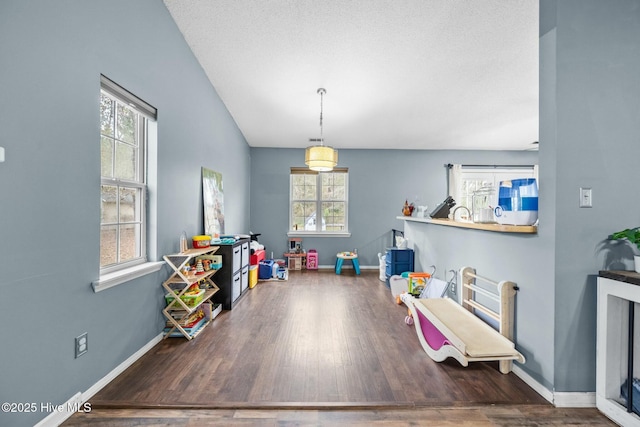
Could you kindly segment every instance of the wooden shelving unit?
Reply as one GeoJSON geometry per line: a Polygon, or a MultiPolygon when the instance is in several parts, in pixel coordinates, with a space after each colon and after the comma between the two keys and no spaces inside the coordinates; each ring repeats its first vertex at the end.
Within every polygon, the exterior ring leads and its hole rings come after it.
{"type": "Polygon", "coordinates": [[[200,274],[186,274],[182,271],[186,265],[190,264],[193,259],[199,256],[212,254],[218,250],[217,246],[199,249],[189,249],[186,251],[178,254],[166,255],[163,258],[173,271],[171,275],[162,285],[174,299],[162,310],[164,315],[172,326],[165,334],[164,338],[171,336],[173,332],[177,330],[186,338],[190,340],[196,337],[213,319],[213,309],[211,317],[194,332],[187,331],[181,326],[180,322],[184,320],[198,309],[201,305],[209,300],[219,289],[211,277],[218,271],[213,269],[200,274]],[[192,306],[187,305],[181,298],[187,291],[191,285],[200,282],[204,283],[204,294],[201,300],[196,304],[192,306]],[[174,317],[175,312],[180,312],[181,314],[178,318],[174,317]]]}
{"type": "Polygon", "coordinates": [[[407,221],[424,223],[445,226],[481,230],[495,232],[508,233],[537,234],[537,226],[534,225],[530,226],[523,226],[481,223],[455,221],[446,219],[419,218],[415,217],[398,216],[397,219],[407,221]]]}

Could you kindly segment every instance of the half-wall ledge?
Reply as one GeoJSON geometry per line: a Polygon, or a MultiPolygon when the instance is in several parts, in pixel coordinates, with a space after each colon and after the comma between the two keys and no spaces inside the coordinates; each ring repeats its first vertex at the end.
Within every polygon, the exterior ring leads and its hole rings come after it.
{"type": "Polygon", "coordinates": [[[441,219],[425,218],[402,216],[398,216],[396,219],[413,222],[416,222],[461,228],[474,229],[488,231],[506,233],[512,233],[535,234],[537,233],[537,226],[533,225],[529,226],[511,225],[467,222],[448,220],[450,219],[441,219]]]}

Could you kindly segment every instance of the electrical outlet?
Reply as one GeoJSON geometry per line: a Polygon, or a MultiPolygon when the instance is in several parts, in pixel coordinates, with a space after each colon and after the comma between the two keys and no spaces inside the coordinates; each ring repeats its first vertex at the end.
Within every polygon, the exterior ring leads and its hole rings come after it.
{"type": "Polygon", "coordinates": [[[75,338],[75,358],[77,358],[85,354],[88,350],[88,333],[86,332],[75,338]]]}
{"type": "MultiPolygon", "coordinates": [[[[449,277],[448,280],[452,282],[449,286],[449,294],[457,298],[457,274],[456,277],[452,276],[449,277]]],[[[447,278],[447,274],[452,273],[456,274],[454,270],[444,270],[448,272],[445,275],[445,280],[447,280],[447,278]]]]}

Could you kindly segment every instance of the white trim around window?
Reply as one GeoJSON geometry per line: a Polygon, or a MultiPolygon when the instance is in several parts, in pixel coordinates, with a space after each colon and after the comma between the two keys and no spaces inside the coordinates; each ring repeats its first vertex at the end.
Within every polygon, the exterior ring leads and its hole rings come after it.
{"type": "Polygon", "coordinates": [[[92,283],[92,287],[96,293],[135,279],[160,270],[166,262],[163,261],[156,262],[148,262],[124,269],[101,275],[100,278],[92,283]]]}
{"type": "Polygon", "coordinates": [[[161,270],[164,261],[152,261],[156,255],[152,249],[157,237],[155,226],[157,211],[154,194],[150,194],[150,189],[155,188],[157,180],[156,168],[157,156],[157,110],[136,96],[101,74],[100,79],[100,138],[101,166],[100,170],[101,182],[100,192],[101,200],[101,211],[100,270],[98,279],[91,283],[95,293],[161,270]],[[107,236],[109,241],[103,243],[103,230],[116,230],[115,245],[111,236],[107,236]],[[120,243],[120,229],[130,229],[127,235],[128,239],[123,249],[120,243]],[[103,246],[110,250],[103,260],[103,246]],[[121,250],[125,251],[121,257],[121,250]]]}
{"type": "Polygon", "coordinates": [[[292,167],[290,171],[289,227],[287,233],[289,237],[303,237],[307,236],[322,237],[350,237],[348,222],[348,197],[349,177],[347,168],[336,168],[330,172],[317,172],[304,168],[292,167]]]}
{"type": "Polygon", "coordinates": [[[348,232],[314,232],[310,231],[306,232],[295,231],[291,231],[287,233],[287,237],[350,237],[352,233],[348,232]]]}

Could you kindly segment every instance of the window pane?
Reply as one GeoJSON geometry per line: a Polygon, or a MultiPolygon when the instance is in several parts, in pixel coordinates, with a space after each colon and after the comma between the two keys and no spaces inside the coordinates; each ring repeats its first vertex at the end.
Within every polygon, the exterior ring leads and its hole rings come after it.
{"type": "Polygon", "coordinates": [[[113,155],[114,139],[106,137],[101,137],[101,176],[111,178],[113,177],[113,155]]]}
{"type": "Polygon", "coordinates": [[[116,145],[116,153],[115,176],[116,178],[130,180],[135,180],[137,176],[136,173],[136,151],[134,147],[130,145],[118,142],[116,145]]]}
{"type": "Polygon", "coordinates": [[[133,188],[120,188],[119,222],[128,222],[139,221],[140,217],[138,199],[139,189],[133,188]]]}
{"type": "Polygon", "coordinates": [[[292,205],[292,210],[291,219],[292,223],[291,226],[291,230],[304,230],[304,213],[303,215],[304,209],[301,202],[294,202],[292,205]]]}
{"type": "Polygon", "coordinates": [[[346,200],[346,194],[345,187],[344,185],[340,185],[338,186],[334,186],[333,197],[334,200],[346,200]]]}
{"type": "Polygon", "coordinates": [[[140,248],[138,243],[140,236],[140,224],[128,224],[126,225],[120,225],[120,262],[123,262],[140,257],[140,248]]]}
{"type": "Polygon", "coordinates": [[[292,174],[292,183],[295,187],[295,185],[300,186],[304,185],[305,179],[305,175],[298,174],[294,174],[293,176],[292,174]]]}
{"type": "Polygon", "coordinates": [[[342,231],[346,230],[345,203],[343,202],[322,202],[323,220],[327,231],[342,231]]]}
{"type": "Polygon", "coordinates": [[[328,172],[316,174],[291,174],[291,231],[301,230],[322,232],[342,232],[347,231],[347,189],[348,173],[344,172],[328,172]]]}
{"type": "Polygon", "coordinates": [[[294,175],[292,193],[292,200],[315,200],[316,196],[316,180],[315,175],[294,175]]]}
{"type": "Polygon", "coordinates": [[[294,185],[292,189],[292,199],[296,200],[300,200],[305,198],[305,186],[303,185],[294,185]]]}
{"type": "Polygon", "coordinates": [[[117,106],[117,133],[116,137],[121,140],[134,144],[136,143],[137,125],[137,115],[135,111],[118,103],[117,106]]]}
{"type": "Polygon", "coordinates": [[[305,190],[303,198],[306,200],[315,200],[317,192],[316,185],[307,185],[306,187],[305,185],[305,190]]]}
{"type": "Polygon", "coordinates": [[[117,226],[101,226],[100,251],[100,267],[102,267],[117,263],[117,226]]]}
{"type": "Polygon", "coordinates": [[[326,174],[322,174],[322,200],[345,200],[346,195],[345,186],[345,174],[341,173],[330,173],[326,174]]]}
{"type": "Polygon", "coordinates": [[[316,206],[315,202],[294,202],[292,205],[292,230],[304,230],[311,231],[315,230],[315,216],[316,206]]]}
{"type": "Polygon", "coordinates": [[[306,218],[308,218],[315,215],[316,211],[316,203],[314,202],[308,202],[304,204],[305,213],[304,211],[304,213],[306,218]]]}
{"type": "Polygon", "coordinates": [[[114,101],[110,98],[104,95],[101,95],[100,106],[101,133],[101,134],[106,135],[113,136],[114,122],[114,101]]]}
{"type": "Polygon", "coordinates": [[[117,187],[114,186],[102,185],[101,190],[101,224],[112,223],[116,223],[118,218],[117,195],[117,187]]]}
{"type": "Polygon", "coordinates": [[[120,101],[120,97],[127,98],[125,91],[118,90],[118,97],[110,92],[111,83],[103,80],[101,85],[100,100],[100,125],[101,133],[100,146],[102,183],[101,188],[101,226],[100,257],[101,273],[115,271],[124,263],[130,265],[128,261],[144,261],[146,223],[144,223],[146,206],[145,169],[143,162],[147,142],[146,127],[146,119],[125,101],[120,101]]]}

